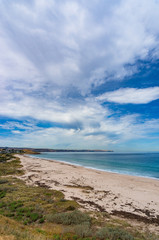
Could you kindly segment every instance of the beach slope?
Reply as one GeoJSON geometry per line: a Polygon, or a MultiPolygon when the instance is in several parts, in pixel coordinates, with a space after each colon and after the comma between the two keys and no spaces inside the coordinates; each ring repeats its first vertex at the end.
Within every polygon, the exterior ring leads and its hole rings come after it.
{"type": "Polygon", "coordinates": [[[62,191],[65,195],[65,199],[73,199],[80,203],[85,209],[103,211],[110,213],[114,215],[134,219],[148,223],[153,223],[159,226],[159,181],[154,179],[125,175],[89,169],[82,167],[55,161],[46,160],[22,155],[18,155],[25,171],[25,174],[21,178],[31,185],[46,186],[50,188],[62,191]]]}

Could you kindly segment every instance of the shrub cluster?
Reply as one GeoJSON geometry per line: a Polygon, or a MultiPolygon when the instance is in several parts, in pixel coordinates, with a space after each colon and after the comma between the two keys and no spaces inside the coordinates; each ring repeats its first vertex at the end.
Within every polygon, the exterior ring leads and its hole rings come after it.
{"type": "Polygon", "coordinates": [[[22,202],[20,201],[14,201],[9,203],[1,202],[0,205],[0,213],[8,217],[12,217],[17,220],[25,222],[23,223],[25,224],[30,223],[38,221],[39,223],[43,223],[44,221],[44,219],[41,213],[35,211],[35,209],[30,207],[24,207],[22,202]]]}
{"type": "Polygon", "coordinates": [[[97,239],[103,240],[107,239],[112,240],[134,240],[134,238],[131,234],[124,230],[118,228],[114,228],[106,227],[105,228],[101,228],[101,229],[97,231],[96,235],[97,239]]]}
{"type": "Polygon", "coordinates": [[[0,154],[0,176],[13,175],[17,175],[15,174],[19,175],[23,174],[23,170],[19,169],[22,167],[19,158],[18,158],[11,154],[0,154]],[[8,161],[9,160],[11,161],[8,161]]]}
{"type": "Polygon", "coordinates": [[[0,179],[0,184],[4,184],[9,182],[8,181],[7,179],[0,179]]]}
{"type": "Polygon", "coordinates": [[[13,155],[8,153],[4,154],[6,153],[2,154],[1,152],[0,157],[0,162],[7,162],[5,161],[9,160],[15,156],[11,156],[13,155]]]}
{"type": "Polygon", "coordinates": [[[85,222],[81,224],[75,226],[74,230],[77,235],[82,238],[91,236],[92,234],[91,227],[90,229],[90,224],[87,222],[85,222]]]}
{"type": "Polygon", "coordinates": [[[91,219],[89,215],[78,210],[74,210],[76,211],[68,212],[52,214],[47,215],[47,219],[49,222],[53,222],[59,224],[70,225],[74,225],[81,224],[85,222],[90,223],[91,221],[91,219]]]}

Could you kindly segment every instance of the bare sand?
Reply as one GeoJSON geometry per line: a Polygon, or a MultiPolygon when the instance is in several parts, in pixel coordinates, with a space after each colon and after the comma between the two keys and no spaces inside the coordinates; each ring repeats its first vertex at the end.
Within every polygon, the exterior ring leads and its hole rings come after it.
{"type": "Polygon", "coordinates": [[[40,159],[21,155],[17,155],[20,157],[25,173],[21,178],[28,183],[26,184],[46,186],[52,189],[61,190],[64,194],[66,199],[75,199],[86,209],[92,210],[105,211],[117,216],[119,215],[128,218],[141,220],[143,222],[148,223],[152,223],[159,227],[159,180],[152,179],[148,178],[138,177],[107,172],[89,169],[82,167],[51,160],[40,159]]]}

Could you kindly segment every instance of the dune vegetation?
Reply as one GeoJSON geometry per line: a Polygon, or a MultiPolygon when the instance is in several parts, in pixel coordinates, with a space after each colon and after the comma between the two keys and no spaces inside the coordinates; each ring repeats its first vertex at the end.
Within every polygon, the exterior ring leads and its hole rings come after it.
{"type": "Polygon", "coordinates": [[[27,186],[24,181],[21,180],[17,177],[24,173],[21,164],[20,159],[12,154],[0,154],[0,240],[77,240],[83,239],[88,240],[155,240],[159,239],[157,235],[146,233],[142,233],[138,231],[124,220],[114,219],[109,214],[100,212],[85,212],[76,201],[66,200],[63,193],[59,191],[49,189],[47,186],[27,186]]]}

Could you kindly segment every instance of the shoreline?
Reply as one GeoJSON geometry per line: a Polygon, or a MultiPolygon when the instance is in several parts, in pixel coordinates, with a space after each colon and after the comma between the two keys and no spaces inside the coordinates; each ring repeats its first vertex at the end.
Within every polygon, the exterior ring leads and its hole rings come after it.
{"type": "Polygon", "coordinates": [[[25,174],[20,178],[30,185],[44,186],[48,188],[58,190],[64,193],[66,199],[77,201],[83,208],[92,211],[100,211],[109,213],[109,214],[139,221],[148,225],[156,225],[159,232],[159,181],[155,179],[127,175],[116,173],[102,171],[93,169],[89,169],[82,166],[78,166],[68,163],[61,162],[61,161],[45,159],[28,156],[18,155],[22,163],[25,174]]]}
{"type": "Polygon", "coordinates": [[[26,157],[35,158],[43,160],[55,162],[60,163],[60,162],[66,164],[73,166],[82,167],[86,169],[87,169],[103,172],[109,173],[122,175],[127,176],[137,177],[142,178],[151,179],[159,181],[159,178],[157,178],[149,176],[135,175],[127,173],[117,172],[118,171],[105,170],[93,167],[84,166],[79,164],[67,162],[67,161],[53,159],[38,157],[40,156],[36,156],[29,154],[25,154],[26,157]]]}

